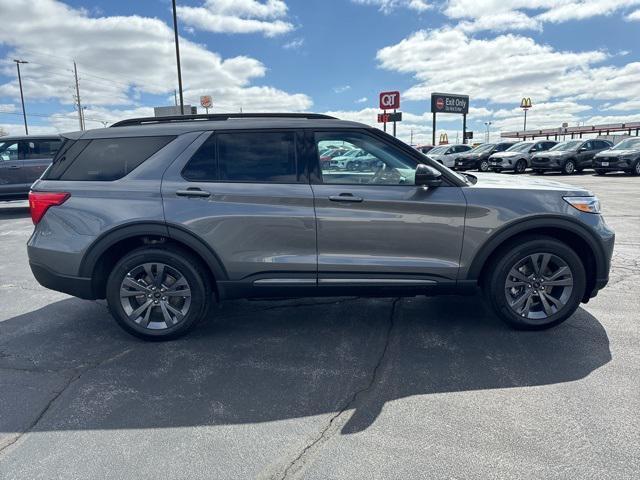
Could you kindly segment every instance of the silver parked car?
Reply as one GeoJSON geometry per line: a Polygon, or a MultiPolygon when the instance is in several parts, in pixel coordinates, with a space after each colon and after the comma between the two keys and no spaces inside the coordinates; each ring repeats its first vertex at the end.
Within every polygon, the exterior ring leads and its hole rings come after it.
{"type": "Polygon", "coordinates": [[[456,160],[460,155],[469,151],[472,147],[468,145],[444,145],[432,149],[426,154],[429,158],[438,162],[452,169],[456,160]]]}
{"type": "Polygon", "coordinates": [[[31,213],[35,228],[27,246],[32,273],[43,286],[87,299],[106,298],[114,318],[128,332],[147,339],[169,339],[184,334],[212,312],[211,304],[231,298],[353,295],[407,295],[472,294],[480,287],[496,315],[518,329],[544,329],[560,323],[607,284],[615,235],[602,218],[597,197],[583,188],[548,181],[504,178],[490,174],[458,174],[387,134],[365,125],[314,114],[223,114],[126,120],[108,128],[68,134],[51,166],[30,192],[31,213]],[[375,170],[340,171],[322,167],[319,152],[324,146],[337,144],[359,149],[378,159],[375,170]]]}
{"type": "Polygon", "coordinates": [[[554,141],[545,140],[543,141],[524,141],[515,144],[503,152],[499,152],[494,154],[489,157],[489,168],[495,172],[499,172],[512,170],[516,173],[524,173],[529,166],[532,157],[535,153],[548,150],[558,143],[554,141]]]}

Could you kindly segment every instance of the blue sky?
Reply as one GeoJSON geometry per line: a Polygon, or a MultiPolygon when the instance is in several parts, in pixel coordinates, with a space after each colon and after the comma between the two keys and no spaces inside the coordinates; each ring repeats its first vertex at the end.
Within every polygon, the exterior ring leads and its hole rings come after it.
{"type": "MultiPolygon", "coordinates": [[[[398,132],[407,141],[412,130],[416,141],[427,141],[431,135],[429,92],[443,90],[471,95],[470,129],[482,134],[485,121],[491,121],[496,135],[500,131],[520,128],[522,119],[517,106],[522,95],[530,96],[535,106],[529,113],[530,127],[556,127],[565,121],[571,124],[640,121],[640,56],[637,43],[640,25],[640,0],[259,0],[178,0],[186,98],[193,103],[204,93],[213,95],[215,111],[304,111],[331,112],[339,116],[374,124],[378,91],[401,90],[405,120],[398,132]]],[[[14,57],[31,62],[23,67],[27,109],[33,132],[76,130],[78,117],[74,111],[71,67],[77,60],[88,128],[97,128],[126,116],[150,114],[153,106],[171,103],[176,82],[172,40],[170,0],[67,0],[0,0],[0,14],[6,27],[0,35],[0,128],[10,133],[21,133],[21,120],[14,57]]],[[[442,115],[438,127],[453,139],[462,126],[460,117],[442,115]]]]}

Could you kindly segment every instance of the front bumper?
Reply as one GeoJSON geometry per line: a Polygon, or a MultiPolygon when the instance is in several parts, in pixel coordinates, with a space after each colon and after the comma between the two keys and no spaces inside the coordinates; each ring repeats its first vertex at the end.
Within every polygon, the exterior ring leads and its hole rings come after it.
{"type": "Polygon", "coordinates": [[[532,159],[530,167],[534,170],[556,170],[561,169],[564,159],[558,158],[543,157],[532,159]]]}
{"type": "Polygon", "coordinates": [[[456,159],[453,169],[457,170],[462,171],[473,169],[478,169],[481,159],[479,158],[460,158],[460,157],[456,159]]]}
{"type": "Polygon", "coordinates": [[[30,267],[33,274],[39,284],[46,288],[71,295],[79,298],[93,300],[97,298],[93,291],[91,278],[80,277],[64,275],[53,271],[48,268],[30,261],[30,267]]]}
{"type": "Polygon", "coordinates": [[[631,157],[627,158],[613,157],[604,157],[600,158],[595,158],[593,161],[593,168],[598,170],[611,171],[616,171],[627,170],[631,169],[633,164],[633,160],[631,157]]]}

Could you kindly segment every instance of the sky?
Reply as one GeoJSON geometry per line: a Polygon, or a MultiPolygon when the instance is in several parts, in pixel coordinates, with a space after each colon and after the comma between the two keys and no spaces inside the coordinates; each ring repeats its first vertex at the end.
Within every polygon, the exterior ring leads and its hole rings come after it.
{"type": "MultiPolygon", "coordinates": [[[[398,126],[398,136],[409,143],[431,143],[430,92],[444,92],[470,95],[468,129],[474,131],[476,139],[484,139],[487,121],[494,141],[501,131],[522,129],[523,115],[519,107],[521,97],[530,97],[534,104],[527,117],[527,128],[554,128],[566,122],[570,125],[640,121],[640,0],[177,0],[185,103],[199,104],[200,95],[212,95],[214,112],[310,111],[330,114],[376,126],[379,91],[400,90],[403,121],[398,126]]],[[[15,59],[27,61],[21,69],[30,134],[78,130],[73,65],[77,64],[80,94],[88,128],[100,128],[123,118],[153,115],[153,106],[173,105],[177,80],[170,0],[0,0],[0,129],[9,134],[24,133],[15,59]]],[[[439,115],[437,135],[447,131],[450,141],[461,140],[462,118],[458,115],[439,115]]]]}

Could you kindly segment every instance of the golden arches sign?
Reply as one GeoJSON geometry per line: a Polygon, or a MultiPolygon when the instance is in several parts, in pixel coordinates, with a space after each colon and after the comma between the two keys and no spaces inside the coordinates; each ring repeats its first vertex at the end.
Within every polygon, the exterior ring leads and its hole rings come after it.
{"type": "Polygon", "coordinates": [[[439,139],[439,145],[448,144],[448,137],[447,133],[441,133],[439,139]]]}
{"type": "Polygon", "coordinates": [[[527,109],[532,107],[532,102],[530,98],[528,97],[523,97],[521,101],[520,108],[527,109]]]}

